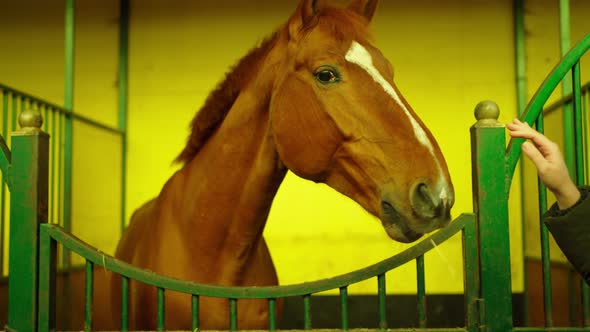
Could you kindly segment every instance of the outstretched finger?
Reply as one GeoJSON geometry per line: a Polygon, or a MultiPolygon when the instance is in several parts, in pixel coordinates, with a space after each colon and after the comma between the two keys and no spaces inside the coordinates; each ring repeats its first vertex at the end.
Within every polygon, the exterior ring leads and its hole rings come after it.
{"type": "Polygon", "coordinates": [[[514,119],[512,123],[507,123],[507,127],[510,131],[511,136],[515,137],[520,137],[525,134],[531,129],[526,122],[525,124],[517,119],[514,119]]]}
{"type": "Polygon", "coordinates": [[[535,130],[531,128],[528,124],[515,119],[512,123],[508,123],[507,126],[510,131],[511,137],[520,138],[524,138],[532,140],[534,144],[538,147],[543,148],[547,148],[551,145],[552,141],[542,134],[535,130]]]}

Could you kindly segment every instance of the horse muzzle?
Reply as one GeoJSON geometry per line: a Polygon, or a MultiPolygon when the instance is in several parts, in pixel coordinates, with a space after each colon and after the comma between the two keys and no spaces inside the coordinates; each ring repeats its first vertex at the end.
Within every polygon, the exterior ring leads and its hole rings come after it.
{"type": "Polygon", "coordinates": [[[442,186],[433,189],[425,183],[419,182],[414,185],[410,191],[409,198],[411,209],[410,213],[401,213],[389,195],[383,195],[381,205],[381,218],[383,226],[390,237],[394,240],[405,243],[414,242],[425,234],[446,226],[451,221],[450,211],[454,201],[453,192],[446,187],[442,186]]]}
{"type": "Polygon", "coordinates": [[[425,183],[420,182],[413,186],[410,195],[410,201],[413,211],[418,218],[425,220],[437,220],[441,222],[445,220],[450,220],[450,210],[454,202],[454,199],[446,187],[438,188],[433,190],[425,183]]]}

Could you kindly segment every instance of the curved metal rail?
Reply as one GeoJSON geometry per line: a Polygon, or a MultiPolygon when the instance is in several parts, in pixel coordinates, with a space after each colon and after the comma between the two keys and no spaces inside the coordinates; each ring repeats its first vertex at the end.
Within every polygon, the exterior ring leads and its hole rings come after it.
{"type": "MultiPolygon", "coordinates": [[[[532,126],[543,110],[543,107],[555,89],[571,69],[579,63],[580,58],[590,49],[590,34],[588,34],[572,49],[568,52],[559,64],[557,64],[537,91],[527,106],[522,116],[522,120],[532,126]]],[[[525,139],[518,138],[516,139],[511,139],[506,151],[506,163],[507,167],[506,186],[507,193],[509,190],[511,181],[514,175],[515,168],[521,153],[521,146],[525,139]]]]}
{"type": "Polygon", "coordinates": [[[439,244],[461,231],[467,223],[475,223],[475,217],[471,214],[462,214],[447,227],[428,237],[417,244],[394,256],[365,268],[331,278],[291,285],[262,287],[226,287],[190,282],[157,274],[153,272],[135,267],[97,250],[55,225],[45,224],[41,226],[41,236],[45,234],[69,249],[96,265],[101,266],[113,272],[137,281],[156,287],[178,292],[197,295],[238,299],[265,299],[307,295],[348,286],[368,279],[376,277],[419,257],[434,248],[434,244],[439,244]]]}

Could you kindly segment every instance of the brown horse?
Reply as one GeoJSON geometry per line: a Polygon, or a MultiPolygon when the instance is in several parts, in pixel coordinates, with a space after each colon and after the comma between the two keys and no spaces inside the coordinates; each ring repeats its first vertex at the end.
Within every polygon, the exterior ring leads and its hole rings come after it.
{"type": "MultiPolygon", "coordinates": [[[[288,169],[305,179],[324,183],[354,200],[382,221],[383,227],[392,239],[403,242],[415,241],[425,233],[446,225],[449,221],[454,192],[445,161],[436,141],[393,84],[393,67],[369,41],[368,25],[377,7],[377,0],[354,0],[345,8],[336,8],[318,0],[301,0],[297,9],[285,25],[242,59],[209,97],[192,122],[192,130],[186,146],[178,158],[184,166],[171,177],[157,197],[136,211],[117,248],[116,257],[140,267],[166,275],[194,282],[233,286],[276,285],[278,281],[273,263],[262,234],[273,199],[288,169]]],[[[156,289],[136,283],[131,286],[130,329],[152,329],[156,328],[156,289]]],[[[182,294],[166,293],[166,329],[190,329],[190,297],[182,294]]],[[[228,329],[229,319],[227,300],[204,298],[201,302],[201,329],[228,329]]],[[[238,324],[239,329],[265,328],[268,322],[267,301],[239,301],[238,324]]],[[[113,278],[114,299],[120,299],[120,279],[113,278]]],[[[114,300],[112,309],[117,313],[119,300],[114,300]]]]}

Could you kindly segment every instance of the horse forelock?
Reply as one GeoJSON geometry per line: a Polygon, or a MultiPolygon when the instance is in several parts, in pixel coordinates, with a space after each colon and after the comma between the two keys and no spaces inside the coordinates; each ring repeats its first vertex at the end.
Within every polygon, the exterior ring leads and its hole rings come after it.
{"type": "Polygon", "coordinates": [[[316,18],[306,23],[301,29],[307,34],[317,27],[321,29],[336,42],[346,42],[351,40],[370,40],[371,37],[368,26],[369,24],[365,18],[357,13],[344,8],[332,7],[328,7],[321,9],[316,18]]]}

